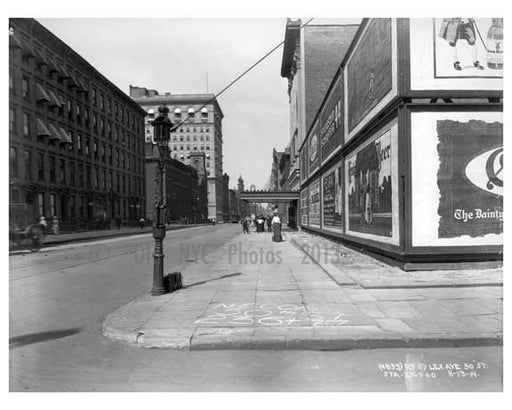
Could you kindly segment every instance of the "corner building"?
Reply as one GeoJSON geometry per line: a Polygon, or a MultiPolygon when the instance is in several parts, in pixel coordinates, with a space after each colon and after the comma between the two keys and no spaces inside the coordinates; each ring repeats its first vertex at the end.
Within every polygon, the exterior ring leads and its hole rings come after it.
{"type": "Polygon", "coordinates": [[[169,146],[171,158],[181,161],[185,164],[194,166],[191,156],[196,153],[205,152],[208,201],[208,220],[215,218],[217,222],[223,221],[223,180],[222,127],[223,113],[213,94],[176,94],[166,93],[161,95],[155,90],[151,90],[141,87],[130,86],[130,95],[134,101],[142,107],[147,113],[145,120],[145,135],[146,141],[153,141],[153,127],[151,123],[158,114],[158,107],[165,103],[169,109],[169,117],[173,124],[183,123],[171,135],[169,146]]]}
{"type": "Polygon", "coordinates": [[[39,215],[58,219],[60,231],[68,231],[109,227],[113,219],[121,216],[127,223],[134,222],[145,213],[144,118],[145,112],[127,96],[66,44],[35,20],[23,19],[10,19],[9,50],[9,149],[10,167],[9,184],[10,222],[19,226],[26,226],[37,222],[39,215]]]}

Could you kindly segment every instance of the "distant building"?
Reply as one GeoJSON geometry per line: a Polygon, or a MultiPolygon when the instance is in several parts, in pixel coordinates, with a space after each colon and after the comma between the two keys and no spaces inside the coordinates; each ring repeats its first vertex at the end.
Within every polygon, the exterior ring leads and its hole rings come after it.
{"type": "MultiPolygon", "coordinates": [[[[167,207],[167,211],[166,215],[168,223],[183,223],[185,224],[199,222],[198,211],[199,207],[200,189],[198,173],[195,168],[169,157],[165,161],[165,180],[164,189],[167,207]]],[[[146,166],[146,219],[152,222],[155,199],[156,187],[156,172],[159,155],[158,147],[151,142],[145,142],[146,166]]]]}
{"type": "Polygon", "coordinates": [[[229,222],[230,218],[230,213],[229,192],[229,175],[225,173],[224,173],[222,178],[223,198],[223,221],[225,222],[229,222]]]}
{"type": "Polygon", "coordinates": [[[196,218],[198,222],[205,221],[208,217],[208,190],[207,192],[208,184],[206,166],[206,160],[205,162],[206,154],[203,152],[192,152],[190,155],[190,162],[192,167],[197,170],[198,178],[198,195],[196,198],[196,205],[195,203],[197,218],[196,218]]]}
{"type": "Polygon", "coordinates": [[[9,19],[9,147],[10,167],[9,184],[10,222],[19,226],[36,223],[40,214],[49,219],[57,218],[61,231],[107,227],[114,218],[120,217],[129,222],[134,222],[145,213],[144,111],[124,93],[66,44],[33,18],[9,19]]]}
{"type": "Polygon", "coordinates": [[[165,103],[169,109],[169,117],[174,124],[182,124],[171,135],[169,146],[171,157],[187,165],[191,165],[192,154],[196,152],[204,152],[205,156],[206,172],[208,191],[208,218],[223,221],[223,190],[222,185],[223,161],[222,146],[223,142],[222,133],[222,125],[223,113],[213,94],[176,94],[166,93],[161,95],[155,90],[149,90],[145,88],[130,86],[130,95],[134,101],[140,105],[147,113],[146,119],[145,134],[146,141],[153,141],[153,128],[151,124],[158,112],[158,107],[165,103]]]}

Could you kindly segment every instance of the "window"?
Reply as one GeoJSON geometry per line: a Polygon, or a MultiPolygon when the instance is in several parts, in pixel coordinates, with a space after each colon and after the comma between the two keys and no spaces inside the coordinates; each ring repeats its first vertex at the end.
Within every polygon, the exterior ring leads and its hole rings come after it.
{"type": "Polygon", "coordinates": [[[14,108],[10,108],[9,111],[9,131],[15,133],[16,131],[16,112],[14,108]]]}
{"type": "Polygon", "coordinates": [[[109,174],[109,189],[112,190],[113,188],[113,174],[111,171],[109,174]]]}
{"type": "Polygon", "coordinates": [[[95,113],[93,116],[93,127],[94,131],[97,131],[97,116],[95,113]]]}
{"type": "Polygon", "coordinates": [[[82,150],[82,138],[80,134],[77,134],[77,148],[80,153],[82,150]]]}
{"type": "Polygon", "coordinates": [[[10,171],[12,176],[18,176],[18,155],[17,148],[15,147],[10,147],[10,171]]]}
{"type": "Polygon", "coordinates": [[[102,189],[105,190],[106,190],[106,181],[107,175],[106,177],[106,172],[107,171],[103,170],[102,181],[102,189]]]}
{"type": "Polygon", "coordinates": [[[103,110],[104,110],[104,95],[102,94],[100,94],[100,109],[103,110]]]}
{"type": "Polygon", "coordinates": [[[124,151],[122,154],[122,164],[123,170],[126,166],[126,159],[124,151]]]}
{"type": "Polygon", "coordinates": [[[117,172],[116,174],[116,188],[119,193],[120,191],[120,176],[117,172]]]}
{"type": "Polygon", "coordinates": [[[104,119],[102,118],[100,118],[100,132],[103,137],[105,134],[104,119]]]}
{"type": "Polygon", "coordinates": [[[112,127],[110,122],[108,122],[107,125],[107,134],[109,139],[111,139],[112,135],[112,127]]]}
{"type": "Polygon", "coordinates": [[[51,156],[50,157],[49,167],[50,169],[50,182],[56,182],[56,161],[55,157],[51,156]]]}
{"type": "Polygon", "coordinates": [[[94,158],[98,159],[98,144],[96,140],[94,140],[93,144],[93,148],[94,158]]]}
{"type": "Polygon", "coordinates": [[[119,157],[119,152],[120,151],[116,150],[116,166],[119,167],[120,160],[119,157]]]}
{"type": "Polygon", "coordinates": [[[112,164],[112,159],[113,161],[112,154],[112,147],[108,147],[108,154],[109,164],[113,165],[112,164]]]}
{"type": "Polygon", "coordinates": [[[86,108],[84,110],[84,122],[86,127],[90,126],[89,125],[89,110],[90,109],[86,108]]]}
{"type": "Polygon", "coordinates": [[[206,146],[206,150],[210,150],[210,145],[207,144],[206,146]]]}
{"type": "Polygon", "coordinates": [[[209,168],[210,168],[210,164],[209,160],[206,164],[206,167],[209,168]]]}
{"type": "Polygon", "coordinates": [[[44,215],[45,213],[45,205],[44,198],[45,200],[44,193],[40,192],[39,194],[38,192],[38,214],[40,215],[44,215]]]}
{"type": "Polygon", "coordinates": [[[174,149],[176,152],[177,148],[177,146],[176,143],[173,147],[173,151],[174,149]]]}
{"type": "Polygon", "coordinates": [[[78,104],[76,104],[76,119],[78,123],[81,123],[81,106],[78,104]]]}
{"type": "Polygon", "coordinates": [[[71,186],[74,186],[75,184],[75,163],[74,161],[70,161],[70,181],[69,181],[71,186]]]}
{"type": "Polygon", "coordinates": [[[207,176],[210,176],[210,171],[208,169],[207,174],[207,176]]]}
{"type": "Polygon", "coordinates": [[[86,167],[86,181],[87,187],[90,187],[91,185],[91,167],[92,166],[88,165],[86,167]]]}
{"type": "Polygon", "coordinates": [[[116,118],[119,114],[119,107],[117,101],[115,104],[115,112],[116,118]]]}
{"type": "Polygon", "coordinates": [[[101,144],[100,150],[101,156],[102,161],[104,162],[106,161],[106,157],[105,148],[104,144],[101,144]]]}
{"type": "Polygon", "coordinates": [[[202,134],[200,137],[201,142],[202,141],[204,141],[204,137],[202,134]]]}
{"type": "Polygon", "coordinates": [[[28,179],[32,179],[32,156],[31,151],[27,150],[25,150],[24,153],[25,168],[26,178],[28,179]]]}
{"type": "Polygon", "coordinates": [[[83,164],[79,163],[78,168],[78,185],[81,187],[83,187],[84,183],[83,164]]]}
{"type": "Polygon", "coordinates": [[[84,215],[85,207],[85,200],[83,196],[80,196],[79,199],[79,213],[78,215],[81,219],[84,215]]]}
{"type": "Polygon", "coordinates": [[[107,100],[107,111],[109,115],[111,112],[111,106],[112,102],[110,97],[108,97],[107,100]]]}
{"type": "Polygon", "coordinates": [[[66,164],[64,159],[61,159],[60,162],[60,183],[62,184],[66,184],[66,164]]]}
{"type": "Polygon", "coordinates": [[[193,150],[196,151],[197,151],[197,145],[194,144],[193,146],[193,150]]]}
{"type": "Polygon", "coordinates": [[[75,217],[75,196],[70,196],[70,217],[73,218],[75,217]]]}
{"type": "Polygon", "coordinates": [[[203,151],[204,151],[204,145],[201,145],[200,149],[203,151]]]}
{"type": "Polygon", "coordinates": [[[67,109],[69,121],[73,119],[73,105],[71,100],[69,98],[67,101],[67,109]]]}
{"type": "Polygon", "coordinates": [[[53,216],[51,217],[56,216],[56,194],[50,194],[50,215],[53,216]]]}
{"type": "Polygon", "coordinates": [[[22,80],[22,96],[24,99],[28,99],[29,97],[30,92],[29,85],[29,79],[27,76],[23,75],[22,80]]]}
{"type": "Polygon", "coordinates": [[[209,135],[206,135],[206,141],[209,141],[209,135]]]}
{"type": "Polygon", "coordinates": [[[187,150],[190,150],[190,144],[187,144],[187,150]]]}
{"type": "Polygon", "coordinates": [[[45,165],[44,153],[39,153],[38,156],[38,179],[39,181],[43,181],[45,180],[44,163],[45,165]]]}
{"type": "Polygon", "coordinates": [[[85,152],[86,156],[89,156],[89,152],[90,142],[89,138],[86,138],[85,147],[85,152]]]}
{"type": "Polygon", "coordinates": [[[25,112],[23,114],[23,134],[25,137],[29,137],[30,135],[30,131],[29,114],[25,112]]]}
{"type": "Polygon", "coordinates": [[[180,146],[180,150],[183,150],[184,148],[182,144],[180,146]]]}
{"type": "Polygon", "coordinates": [[[10,71],[9,74],[9,88],[10,92],[15,93],[15,77],[16,77],[14,72],[12,71],[10,71]]]}
{"type": "Polygon", "coordinates": [[[94,87],[92,90],[92,103],[93,105],[97,105],[97,91],[94,87]]]}

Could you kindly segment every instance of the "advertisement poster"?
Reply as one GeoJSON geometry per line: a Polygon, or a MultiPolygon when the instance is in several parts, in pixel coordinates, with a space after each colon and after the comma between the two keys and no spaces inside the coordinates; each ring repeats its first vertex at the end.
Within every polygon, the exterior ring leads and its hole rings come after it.
{"type": "Polygon", "coordinates": [[[321,160],[323,164],[335,150],[341,147],[343,135],[343,107],[342,103],[343,99],[343,85],[342,76],[340,75],[333,87],[328,97],[320,115],[320,134],[321,160]]]}
{"type": "Polygon", "coordinates": [[[323,228],[328,229],[341,230],[343,226],[342,219],[342,168],[338,167],[334,171],[323,177],[322,183],[323,223],[323,228]]]}
{"type": "Polygon", "coordinates": [[[305,143],[302,148],[300,152],[300,160],[299,164],[300,170],[300,180],[301,182],[305,182],[307,180],[308,176],[308,157],[307,155],[308,151],[307,147],[308,145],[309,144],[305,143]]]}
{"type": "Polygon", "coordinates": [[[502,244],[503,222],[503,125],[501,113],[485,112],[452,112],[450,113],[415,113],[411,115],[413,130],[416,134],[413,139],[424,139],[413,143],[413,159],[421,156],[424,166],[416,165],[413,168],[413,246],[450,245],[498,245],[502,244]],[[424,220],[431,220],[430,224],[425,224],[424,220]]]}
{"type": "Polygon", "coordinates": [[[307,187],[301,191],[300,196],[300,217],[301,225],[304,226],[308,226],[309,224],[309,191],[307,187]]]}
{"type": "Polygon", "coordinates": [[[462,77],[466,78],[485,77],[503,77],[503,18],[439,18],[434,20],[434,42],[435,78],[453,78],[462,77]]]}
{"type": "Polygon", "coordinates": [[[309,187],[309,226],[315,226],[320,227],[320,180],[318,179],[312,183],[309,187]]]}
{"type": "Polygon", "coordinates": [[[347,159],[348,177],[348,201],[349,227],[350,231],[358,232],[387,237],[392,237],[393,231],[392,204],[392,189],[391,158],[393,154],[391,143],[391,130],[388,129],[385,133],[368,144],[347,159]]]}
{"type": "Polygon", "coordinates": [[[309,175],[312,175],[319,167],[320,162],[319,141],[318,126],[318,122],[315,122],[312,127],[310,133],[308,140],[308,155],[309,159],[308,168],[309,175]]]}
{"type": "Polygon", "coordinates": [[[370,22],[366,30],[358,44],[347,66],[347,86],[348,132],[352,131],[359,123],[392,89],[393,84],[392,75],[392,21],[388,18],[373,18],[370,22]]]}

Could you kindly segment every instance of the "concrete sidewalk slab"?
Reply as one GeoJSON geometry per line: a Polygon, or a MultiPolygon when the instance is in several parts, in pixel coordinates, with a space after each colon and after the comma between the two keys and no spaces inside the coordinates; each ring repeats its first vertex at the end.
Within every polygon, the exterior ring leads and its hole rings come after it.
{"type": "MultiPolygon", "coordinates": [[[[285,233],[286,242],[272,243],[269,234],[251,234],[245,236],[239,235],[202,259],[188,266],[183,272],[184,288],[173,293],[155,297],[146,295],[135,300],[107,317],[103,325],[103,332],[106,337],[140,347],[199,350],[222,349],[286,349],[341,350],[359,348],[455,346],[502,344],[501,288],[482,286],[471,288],[463,287],[433,288],[448,279],[442,274],[432,276],[431,287],[366,288],[358,275],[359,269],[347,269],[342,277],[333,273],[333,263],[326,268],[322,261],[304,263],[305,255],[298,243],[307,239],[313,242],[317,237],[306,238],[305,234],[285,233]],[[242,250],[242,257],[233,257],[234,248],[242,250]]],[[[386,277],[406,279],[378,261],[365,260],[364,266],[374,271],[373,280],[387,281],[386,277]]],[[[484,272],[477,275],[470,273],[469,278],[491,276],[484,272]]],[[[457,283],[463,283],[462,272],[458,271],[457,283]]],[[[428,276],[415,273],[424,280],[428,276]]],[[[417,283],[416,278],[407,283],[417,283]]]]}

